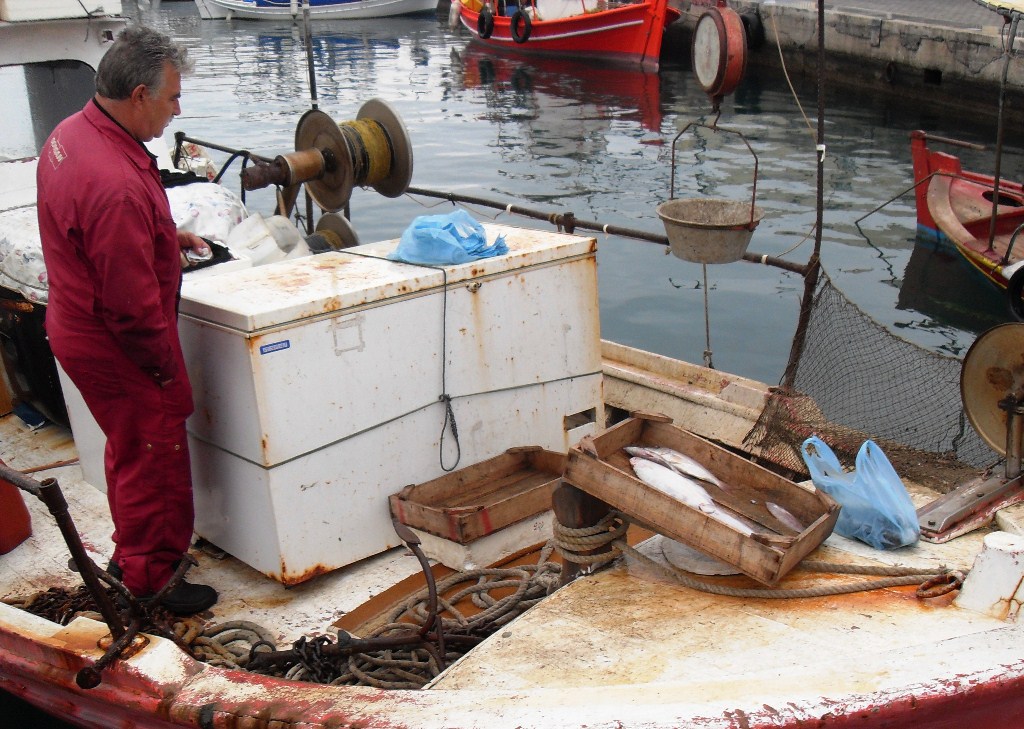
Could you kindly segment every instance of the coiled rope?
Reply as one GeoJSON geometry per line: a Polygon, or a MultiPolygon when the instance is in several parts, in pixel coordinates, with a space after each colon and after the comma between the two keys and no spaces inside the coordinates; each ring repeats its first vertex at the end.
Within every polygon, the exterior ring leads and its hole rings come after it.
{"type": "Polygon", "coordinates": [[[625,536],[629,526],[629,520],[626,515],[616,511],[611,511],[596,524],[590,527],[572,528],[563,525],[556,519],[553,523],[553,545],[556,552],[565,559],[576,564],[587,565],[593,570],[600,566],[612,561],[622,554],[626,545],[625,536]],[[607,546],[608,550],[594,553],[607,546]]]}
{"type": "Polygon", "coordinates": [[[181,631],[180,640],[189,646],[194,657],[211,665],[229,668],[245,668],[253,654],[261,648],[268,650],[275,650],[276,646],[274,638],[267,629],[251,621],[228,621],[203,628],[202,624],[193,624],[187,621],[182,621],[175,624],[175,635],[181,631]]]}
{"type": "Polygon", "coordinates": [[[372,186],[388,177],[391,172],[393,157],[392,143],[384,127],[377,121],[370,119],[343,122],[338,125],[349,150],[353,164],[354,183],[359,186],[372,186]]]}
{"type": "MultiPolygon", "coordinates": [[[[339,657],[326,655],[324,648],[336,641],[330,636],[303,637],[291,645],[297,657],[290,663],[256,671],[295,680],[335,685],[362,685],[390,689],[418,689],[425,685],[473,645],[511,621],[558,588],[561,564],[549,561],[554,546],[550,542],[542,551],[536,563],[503,568],[483,568],[453,573],[437,583],[439,621],[446,637],[443,660],[433,645],[397,647],[339,657]],[[470,614],[457,606],[467,598],[480,611],[470,614]],[[511,591],[500,598],[491,593],[511,591]]],[[[173,624],[173,640],[197,659],[219,667],[246,670],[258,651],[277,651],[274,637],[264,628],[249,621],[232,621],[206,626],[196,619],[180,619],[173,624]]],[[[429,619],[429,592],[425,587],[395,607],[383,617],[383,624],[370,631],[368,638],[407,635],[429,619]]],[[[338,644],[349,636],[339,635],[338,644]]]]}

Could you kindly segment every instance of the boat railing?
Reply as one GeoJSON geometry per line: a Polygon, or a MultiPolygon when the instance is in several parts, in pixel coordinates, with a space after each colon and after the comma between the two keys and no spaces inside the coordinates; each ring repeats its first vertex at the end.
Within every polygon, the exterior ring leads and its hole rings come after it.
{"type": "Polygon", "coordinates": [[[912,138],[925,140],[978,151],[987,151],[987,146],[985,145],[932,134],[921,131],[916,131],[911,134],[912,138]]]}
{"type": "MultiPolygon", "coordinates": [[[[533,219],[547,222],[555,226],[559,232],[573,233],[577,230],[584,230],[653,243],[669,247],[668,237],[664,234],[577,218],[574,213],[539,210],[504,201],[446,191],[410,186],[405,190],[406,194],[446,200],[454,204],[464,204],[482,206],[533,219]]],[[[181,160],[183,144],[190,143],[230,155],[215,176],[214,181],[219,181],[235,160],[242,159],[243,168],[249,161],[271,162],[269,158],[258,155],[250,151],[233,148],[188,136],[180,131],[175,136],[175,146],[171,160],[181,160]]],[[[741,259],[748,262],[771,266],[803,275],[807,272],[807,265],[765,254],[747,251],[741,259]]],[[[311,229],[312,221],[306,221],[307,227],[311,229]]]]}

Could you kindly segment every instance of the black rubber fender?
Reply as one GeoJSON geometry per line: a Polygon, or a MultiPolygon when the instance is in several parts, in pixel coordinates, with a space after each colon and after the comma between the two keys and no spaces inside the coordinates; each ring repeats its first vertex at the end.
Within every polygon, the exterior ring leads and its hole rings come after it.
{"type": "Polygon", "coordinates": [[[1021,298],[1024,293],[1024,266],[1015,271],[1010,278],[1008,282],[1006,291],[1008,299],[1009,310],[1012,316],[1018,321],[1024,321],[1024,299],[1021,298]]]}
{"type": "Polygon", "coordinates": [[[766,38],[763,23],[759,14],[752,12],[741,13],[740,17],[745,31],[747,46],[748,49],[755,50],[761,47],[764,43],[766,38]]]}
{"type": "Polygon", "coordinates": [[[523,44],[529,39],[532,29],[532,22],[529,16],[520,9],[513,14],[510,20],[510,30],[512,38],[516,43],[523,44]]]}
{"type": "Polygon", "coordinates": [[[490,7],[485,5],[481,10],[478,16],[477,27],[479,37],[483,39],[487,39],[491,37],[494,27],[494,17],[490,7]]]}

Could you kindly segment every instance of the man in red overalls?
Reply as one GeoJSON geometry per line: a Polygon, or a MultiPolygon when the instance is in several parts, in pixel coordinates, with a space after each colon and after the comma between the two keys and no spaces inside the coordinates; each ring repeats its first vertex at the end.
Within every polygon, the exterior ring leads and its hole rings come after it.
{"type": "MultiPolygon", "coordinates": [[[[192,540],[194,512],[185,420],[194,408],[178,335],[177,312],[184,249],[205,252],[206,244],[194,234],[177,232],[155,160],[142,144],[159,136],[180,109],[181,73],[191,70],[185,50],[160,32],[134,25],[121,33],[98,65],[96,96],[80,111],[57,126],[41,151],[37,174],[39,226],[49,283],[46,329],[54,355],[78,389],[106,437],[105,468],[115,547],[110,568],[137,597],[149,598],[166,585],[192,540]]],[[[209,586],[182,582],[162,600],[166,608],[184,615],[206,610],[217,601],[217,592],[209,586]]]]}

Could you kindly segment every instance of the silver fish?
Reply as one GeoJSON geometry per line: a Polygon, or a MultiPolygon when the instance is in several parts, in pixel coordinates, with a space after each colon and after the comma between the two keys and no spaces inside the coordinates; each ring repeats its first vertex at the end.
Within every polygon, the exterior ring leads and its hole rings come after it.
{"type": "Polygon", "coordinates": [[[670,468],[680,474],[708,482],[720,487],[723,486],[720,480],[696,460],[673,449],[665,447],[647,446],[629,446],[624,449],[628,454],[654,461],[670,468]]]}
{"type": "Polygon", "coordinates": [[[771,514],[782,523],[788,527],[798,532],[803,532],[804,526],[793,514],[783,507],[773,502],[766,502],[766,507],[771,514]]]}
{"type": "Polygon", "coordinates": [[[640,480],[667,495],[698,510],[708,513],[716,509],[715,504],[704,488],[692,480],[664,465],[642,457],[636,456],[630,458],[630,463],[640,480]]]}
{"type": "Polygon", "coordinates": [[[742,534],[748,536],[754,534],[754,530],[744,521],[737,517],[718,508],[714,512],[708,515],[716,520],[732,528],[742,534]]]}
{"type": "Polygon", "coordinates": [[[685,504],[746,535],[753,535],[753,530],[737,518],[722,511],[711,498],[705,489],[692,479],[677,472],[674,469],[640,456],[632,456],[629,461],[640,480],[672,498],[685,504]]]}

